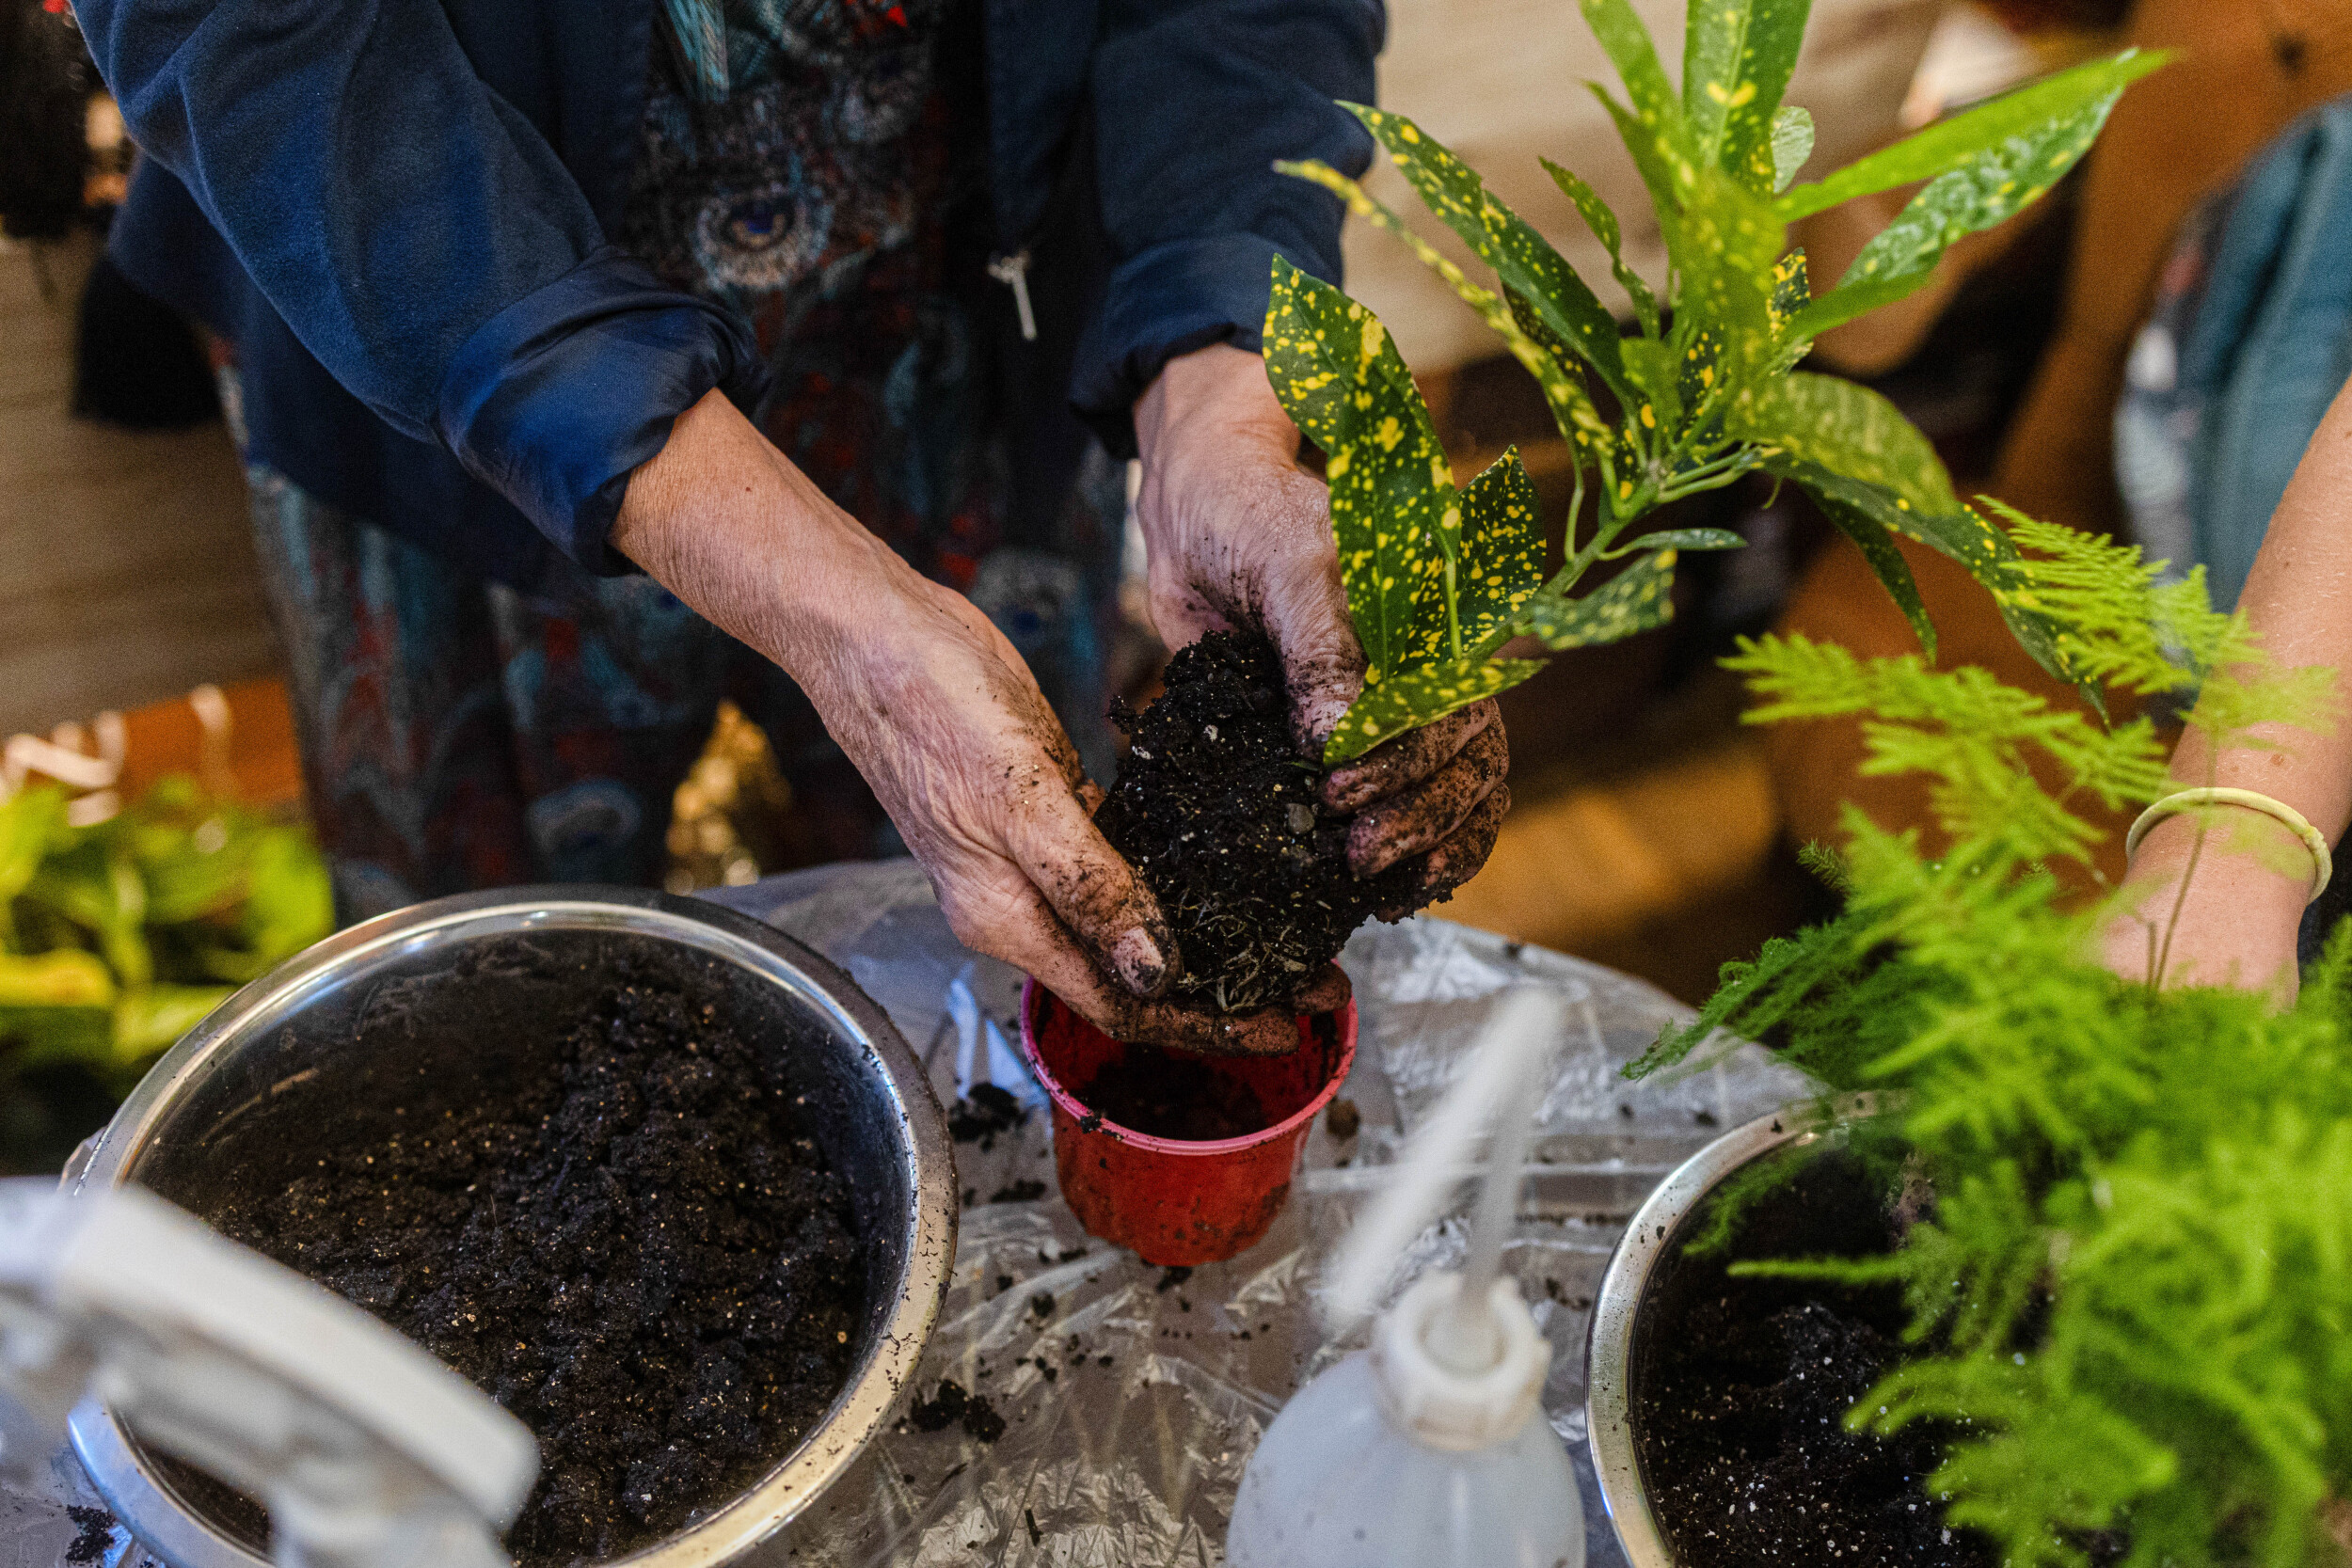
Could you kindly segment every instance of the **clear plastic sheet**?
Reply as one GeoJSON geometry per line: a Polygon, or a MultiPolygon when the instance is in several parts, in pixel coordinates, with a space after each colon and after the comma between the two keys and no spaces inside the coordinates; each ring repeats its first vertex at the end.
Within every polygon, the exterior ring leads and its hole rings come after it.
{"type": "MultiPolygon", "coordinates": [[[[1343,957],[1359,1004],[1361,1046],[1342,1097],[1360,1113],[1360,1132],[1344,1143],[1317,1122],[1289,1206],[1264,1241],[1231,1262],[1184,1272],[1154,1269],[1086,1235],[1057,1194],[1045,1114],[1032,1109],[1016,1129],[955,1146],[964,1201],[955,1275],[914,1391],[929,1402],[946,1379],[982,1398],[1005,1425],[990,1441],[955,1423],[927,1433],[907,1421],[885,1433],[844,1479],[753,1561],[846,1567],[1208,1568],[1221,1562],[1224,1531],[1242,1468],[1264,1427],[1297,1386],[1361,1341],[1327,1338],[1315,1299],[1319,1267],[1402,1142],[1450,1083],[1500,990],[1520,982],[1550,983],[1577,1000],[1580,1027],[1557,1062],[1509,1261],[1555,1354],[1544,1408],[1578,1457],[1595,1565],[1622,1565],[1583,1453],[1583,1348],[1591,1301],[1626,1219],[1667,1171],[1722,1131],[1804,1095],[1802,1082],[1749,1047],[1722,1051],[1671,1080],[1627,1084],[1616,1070],[1690,1011],[1650,986],[1595,965],[1431,918],[1359,931],[1343,957]]],[[[1016,1039],[1019,974],[956,943],[918,867],[894,862],[821,867],[717,895],[825,952],[887,1010],[923,1061],[944,1103],[975,1082],[995,1082],[1030,1104],[1038,1098],[1004,1040],[1016,1039]]],[[[62,1562],[60,1543],[91,1538],[65,1510],[96,1504],[68,1455],[37,1482],[0,1484],[0,1568],[62,1562]]],[[[1458,1215],[1429,1228],[1411,1248],[1393,1284],[1458,1257],[1467,1236],[1458,1215]]],[[[135,1568],[141,1559],[118,1528],[93,1562],[135,1568]]]]}

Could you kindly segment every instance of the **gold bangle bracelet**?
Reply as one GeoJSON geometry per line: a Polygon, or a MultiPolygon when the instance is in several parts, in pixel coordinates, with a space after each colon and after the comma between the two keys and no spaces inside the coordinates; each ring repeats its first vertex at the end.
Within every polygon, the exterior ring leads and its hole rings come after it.
{"type": "Polygon", "coordinates": [[[2285,803],[2260,792],[2236,787],[2200,787],[2179,791],[2150,805],[2133,824],[2124,840],[2127,860],[2135,853],[2150,829],[2164,818],[2201,805],[2224,805],[2240,807],[2269,816],[2296,833],[2314,862],[2312,887],[2307,902],[2317,900],[2332,878],[2332,859],[2327,839],[2300,813],[2285,803]]]}

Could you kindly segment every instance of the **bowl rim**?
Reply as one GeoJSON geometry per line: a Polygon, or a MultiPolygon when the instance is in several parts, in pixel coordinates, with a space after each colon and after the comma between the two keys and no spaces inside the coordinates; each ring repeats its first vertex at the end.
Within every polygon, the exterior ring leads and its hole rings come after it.
{"type": "MultiPolygon", "coordinates": [[[[614,930],[668,938],[761,974],[828,1016],[836,1032],[872,1056],[896,1102],[901,1133],[891,1157],[905,1167],[914,1200],[907,1221],[906,1262],[886,1315],[868,1332],[866,1352],[823,1419],[751,1487],[673,1534],[598,1568],[718,1568],[775,1535],[846,1472],[914,1386],[917,1365],[943,1307],[953,1267],[959,1221],[952,1147],[942,1109],[915,1055],[889,1018],[839,967],[785,932],[722,905],[643,889],[563,883],[492,890],[433,900],[388,913],[336,933],[241,988],[162,1056],[109,1121],[69,1163],[60,1184],[68,1194],[119,1185],[166,1113],[212,1074],[244,1039],[259,1038],[327,989],[417,952],[467,937],[542,930],[614,930]]],[[[73,1448],[103,1496],[146,1548],[177,1568],[271,1568],[188,1508],[150,1465],[113,1413],[94,1397],[78,1403],[68,1421],[73,1448]]]]}
{"type": "Polygon", "coordinates": [[[1148,1134],[1099,1116],[1078,1099],[1044,1063],[1035,1037],[1035,1012],[1046,997],[1064,1006],[1070,1006],[1032,976],[1024,975],[1019,1016],[1021,1049],[1025,1062],[1057,1108],[1078,1122],[1093,1116],[1098,1130],[1114,1134],[1120,1142],[1149,1152],[1173,1156],[1210,1157],[1238,1153],[1275,1142],[1299,1130],[1336,1098],[1351,1072],[1358,1053],[1359,1018],[1357,1003],[1352,993],[1342,1006],[1323,1014],[1300,1015],[1301,1020],[1321,1016],[1336,1018],[1341,1038],[1341,1050],[1328,1081],[1306,1105],[1282,1120],[1259,1131],[1226,1139],[1192,1141],[1148,1134]]]}
{"type": "Polygon", "coordinates": [[[1677,1568],[1650,1505],[1631,1425],[1630,1370],[1637,1321],[1650,1280],[1676,1243],[1687,1220],[1724,1180],[1747,1164],[1779,1148],[1811,1145],[1844,1123],[1875,1116],[1886,1107],[1887,1096],[1867,1092],[1794,1104],[1738,1126],[1699,1149],[1670,1174],[1640,1207],[1612,1254],[1589,1321],[1586,1357],[1586,1420],[1589,1445],[1601,1499],[1630,1568],[1677,1568]]]}

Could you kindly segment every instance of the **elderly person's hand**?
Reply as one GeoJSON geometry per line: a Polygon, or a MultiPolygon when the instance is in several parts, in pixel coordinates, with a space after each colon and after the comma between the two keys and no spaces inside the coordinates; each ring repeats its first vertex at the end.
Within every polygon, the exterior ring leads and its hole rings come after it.
{"type": "MultiPolygon", "coordinates": [[[[930,875],[959,940],[1025,971],[1114,1036],[1223,1052],[1286,1050],[1296,1038],[1288,1017],[1220,1019],[1156,1001],[1176,971],[1176,948],[1152,895],[1094,828],[1090,813],[1101,799],[1016,650],[967,599],[925,578],[826,498],[716,392],[681,416],[661,452],[631,475],[612,544],[713,622],[780,663],[800,683],[930,875]]],[[[1327,978],[1315,1003],[1337,1006],[1346,990],[1327,978]]]]}
{"type": "MultiPolygon", "coordinates": [[[[1319,758],[1324,741],[1362,687],[1365,658],[1349,621],[1324,484],[1296,464],[1299,434],[1275,397],[1259,356],[1220,343],[1171,360],[1136,406],[1136,426],[1144,467],[1137,510],[1148,550],[1152,615],[1162,635],[1179,646],[1216,629],[1262,628],[1279,652],[1290,684],[1295,740],[1303,754],[1319,758]]],[[[1373,875],[1414,856],[1422,867],[1415,907],[1451,891],[1485,863],[1508,804],[1506,739],[1497,705],[1490,699],[1399,737],[1333,771],[1323,787],[1324,801],[1337,811],[1359,813],[1348,845],[1351,864],[1358,876],[1373,875]]]]}

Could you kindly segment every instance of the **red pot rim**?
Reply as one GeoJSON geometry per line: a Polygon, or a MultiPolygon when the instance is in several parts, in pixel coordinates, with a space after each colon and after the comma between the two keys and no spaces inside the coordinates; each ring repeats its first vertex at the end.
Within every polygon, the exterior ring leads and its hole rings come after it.
{"type": "Polygon", "coordinates": [[[1208,1157],[1231,1154],[1274,1141],[1300,1129],[1335,1099],[1351,1069],[1358,1049],[1358,1008],[1354,996],[1331,1015],[1339,1021],[1341,1050],[1338,1061],[1327,1084],[1308,1104],[1283,1120],[1260,1131],[1233,1138],[1206,1141],[1175,1140],[1144,1133],[1101,1117],[1073,1095],[1043,1063],[1037,1049],[1033,1021],[1038,996],[1048,994],[1033,976],[1025,975],[1020,1006],[1020,1037],[1023,1056],[1056,1105],[1079,1122],[1094,1117],[1099,1130],[1114,1133],[1120,1142],[1151,1152],[1177,1156],[1208,1157]]]}

